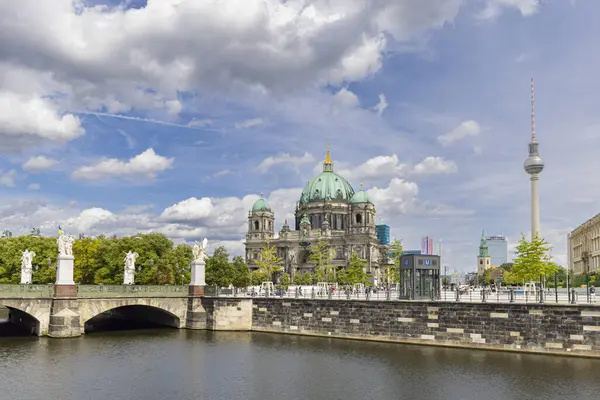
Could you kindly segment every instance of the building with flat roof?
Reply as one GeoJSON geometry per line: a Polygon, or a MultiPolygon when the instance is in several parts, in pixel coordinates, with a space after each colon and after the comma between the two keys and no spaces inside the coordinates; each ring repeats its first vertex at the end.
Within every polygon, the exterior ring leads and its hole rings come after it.
{"type": "Polygon", "coordinates": [[[571,232],[568,236],[568,257],[569,269],[574,271],[575,274],[582,274],[587,273],[600,272],[600,214],[597,215],[588,220],[571,232]]]}
{"type": "Polygon", "coordinates": [[[504,235],[496,235],[494,236],[487,236],[486,240],[488,248],[489,257],[490,257],[492,266],[500,266],[508,262],[508,243],[504,235]]]}

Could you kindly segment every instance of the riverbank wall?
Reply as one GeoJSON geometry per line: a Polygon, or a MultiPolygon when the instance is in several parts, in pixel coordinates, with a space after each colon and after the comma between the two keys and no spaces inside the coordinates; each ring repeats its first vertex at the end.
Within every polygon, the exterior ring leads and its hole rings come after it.
{"type": "Polygon", "coordinates": [[[401,301],[372,301],[256,298],[252,300],[252,330],[255,331],[405,343],[524,352],[600,357],[600,307],[585,305],[468,303],[401,301]]]}

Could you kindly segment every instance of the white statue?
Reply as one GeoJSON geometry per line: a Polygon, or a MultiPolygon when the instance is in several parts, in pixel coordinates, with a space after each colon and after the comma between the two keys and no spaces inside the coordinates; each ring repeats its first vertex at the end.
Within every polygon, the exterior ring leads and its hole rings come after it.
{"type": "Polygon", "coordinates": [[[60,234],[57,240],[58,249],[59,253],[59,257],[62,256],[72,256],[72,246],[74,242],[75,239],[70,235],[60,234]]]}
{"type": "Polygon", "coordinates": [[[124,259],[125,263],[124,274],[124,285],[130,285],[134,284],[135,272],[135,262],[139,255],[137,252],[133,252],[129,251],[124,259]]]}
{"type": "Polygon", "coordinates": [[[35,252],[27,250],[22,252],[21,263],[21,284],[32,284],[32,276],[33,270],[32,265],[32,261],[36,254],[35,252]]]}
{"type": "Polygon", "coordinates": [[[192,248],[193,257],[193,261],[202,262],[204,262],[207,257],[206,252],[208,243],[207,238],[204,238],[204,239],[201,244],[199,242],[195,241],[194,240],[194,244],[192,248]]]}

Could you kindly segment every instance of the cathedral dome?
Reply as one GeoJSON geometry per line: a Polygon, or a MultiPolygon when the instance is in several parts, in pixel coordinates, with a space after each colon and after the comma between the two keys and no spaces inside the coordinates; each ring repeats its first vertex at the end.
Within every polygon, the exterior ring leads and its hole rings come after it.
{"type": "Polygon", "coordinates": [[[360,203],[371,203],[367,194],[367,192],[361,189],[357,192],[351,197],[350,202],[351,204],[360,203]]]}
{"type": "Polygon", "coordinates": [[[354,190],[345,178],[333,172],[333,164],[330,158],[330,152],[328,151],[323,167],[323,172],[311,179],[304,188],[299,202],[300,206],[315,202],[349,202],[354,195],[354,190]]]}
{"type": "Polygon", "coordinates": [[[251,210],[253,211],[251,212],[262,211],[271,211],[271,209],[267,200],[262,197],[262,192],[261,194],[261,198],[256,201],[253,205],[251,210]]]}

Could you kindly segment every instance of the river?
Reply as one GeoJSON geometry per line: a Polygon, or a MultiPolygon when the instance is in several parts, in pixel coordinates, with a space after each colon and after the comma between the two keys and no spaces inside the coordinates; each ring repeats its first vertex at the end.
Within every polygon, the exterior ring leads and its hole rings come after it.
{"type": "Polygon", "coordinates": [[[417,346],[271,334],[158,329],[120,332],[92,333],[76,339],[55,339],[31,337],[0,338],[0,375],[3,389],[0,393],[0,400],[28,399],[92,400],[247,399],[357,400],[378,399],[458,399],[463,400],[508,399],[597,399],[600,386],[600,360],[417,346]]]}

